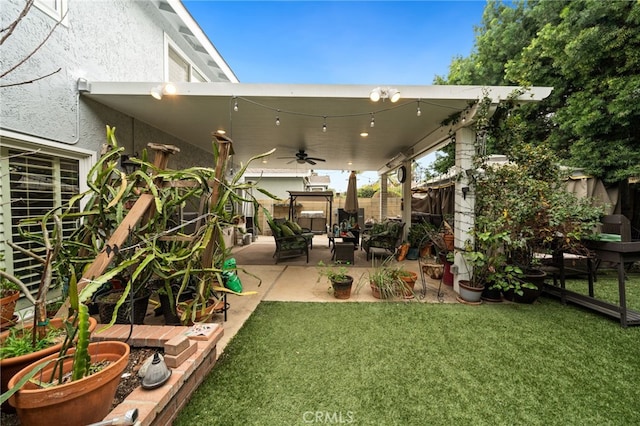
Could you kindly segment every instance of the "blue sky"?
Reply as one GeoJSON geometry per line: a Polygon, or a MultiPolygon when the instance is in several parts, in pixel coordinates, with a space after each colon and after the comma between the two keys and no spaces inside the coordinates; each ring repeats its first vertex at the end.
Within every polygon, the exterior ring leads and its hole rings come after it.
{"type": "MultiPolygon", "coordinates": [[[[431,85],[436,75],[446,75],[452,58],[458,55],[468,56],[474,44],[474,26],[480,25],[485,1],[192,1],[183,1],[186,7],[242,83],[340,84],[403,85],[431,85]]],[[[338,191],[345,190],[349,173],[331,172],[332,187],[338,191]]],[[[377,180],[376,172],[369,172],[359,176],[359,185],[377,180]]]]}

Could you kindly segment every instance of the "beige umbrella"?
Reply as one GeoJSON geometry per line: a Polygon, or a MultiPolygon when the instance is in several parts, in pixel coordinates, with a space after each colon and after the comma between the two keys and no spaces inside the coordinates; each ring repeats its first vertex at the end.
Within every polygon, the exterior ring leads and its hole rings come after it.
{"type": "Polygon", "coordinates": [[[345,202],[344,211],[351,214],[357,214],[358,210],[357,184],[357,180],[355,171],[351,171],[348,182],[348,185],[346,193],[346,198],[345,202]]]}

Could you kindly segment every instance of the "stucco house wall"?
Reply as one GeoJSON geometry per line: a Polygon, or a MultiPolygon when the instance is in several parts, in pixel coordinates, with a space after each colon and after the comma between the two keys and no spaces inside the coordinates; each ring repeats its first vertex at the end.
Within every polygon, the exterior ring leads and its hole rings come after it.
{"type": "MultiPolygon", "coordinates": [[[[105,139],[105,124],[115,126],[118,139],[129,151],[140,152],[149,142],[173,144],[183,148],[178,161],[190,162],[207,156],[198,149],[122,114],[78,96],[77,79],[108,81],[165,81],[165,43],[168,38],[187,56],[191,49],[186,40],[164,18],[162,12],[150,1],[95,0],[91,1],[69,1],[65,24],[59,25],[43,46],[21,66],[2,80],[3,85],[28,81],[60,69],[57,73],[39,81],[0,89],[2,100],[1,129],[41,139],[43,143],[50,142],[98,152],[105,139]]],[[[19,62],[46,38],[57,21],[37,7],[33,7],[2,47],[3,70],[19,62]]],[[[15,0],[2,0],[2,27],[6,27],[19,13],[24,2],[15,0]]],[[[212,73],[197,55],[188,57],[212,81],[220,81],[219,75],[212,73]]]]}

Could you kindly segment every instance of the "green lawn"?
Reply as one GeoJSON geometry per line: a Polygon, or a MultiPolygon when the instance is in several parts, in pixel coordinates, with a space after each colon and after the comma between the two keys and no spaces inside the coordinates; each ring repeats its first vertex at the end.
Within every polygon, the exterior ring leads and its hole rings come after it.
{"type": "Polygon", "coordinates": [[[174,425],[284,425],[318,423],[331,423],[419,425],[519,424],[524,425],[627,425],[640,423],[640,328],[622,329],[616,321],[570,306],[563,306],[554,299],[541,298],[535,305],[499,304],[478,306],[407,303],[318,303],[262,302],[228,346],[218,363],[177,419],[174,425]]]}

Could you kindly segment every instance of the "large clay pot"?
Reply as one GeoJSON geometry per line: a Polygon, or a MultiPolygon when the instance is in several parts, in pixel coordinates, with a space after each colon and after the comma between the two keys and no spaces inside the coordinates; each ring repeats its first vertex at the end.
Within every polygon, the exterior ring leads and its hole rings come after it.
{"type": "MultiPolygon", "coordinates": [[[[101,421],[109,413],[121,375],[128,363],[130,349],[128,344],[115,341],[109,341],[89,344],[89,352],[91,356],[91,363],[97,363],[103,361],[110,361],[109,365],[96,373],[81,379],[61,385],[42,388],[29,381],[8,400],[16,408],[21,424],[34,426],[63,425],[85,425],[101,421]]],[[[58,354],[53,354],[36,363],[32,364],[21,370],[10,380],[9,386],[13,387],[22,378],[41,362],[57,359],[58,354]]],[[[52,362],[42,370],[42,377],[49,377],[55,363],[52,362]]],[[[71,371],[73,359],[66,359],[64,363],[63,372],[71,371]]],[[[68,354],[74,353],[72,348],[68,354]]],[[[39,372],[36,377],[41,377],[39,372]]]]}
{"type": "Polygon", "coordinates": [[[344,280],[338,281],[331,280],[334,293],[334,297],[338,299],[348,299],[350,298],[353,280],[353,277],[347,275],[344,280]]]}
{"type": "Polygon", "coordinates": [[[459,293],[460,297],[463,301],[473,303],[477,303],[481,302],[481,296],[485,286],[479,287],[473,287],[470,281],[466,280],[461,280],[457,283],[459,284],[459,293]]]}
{"type": "MultiPolygon", "coordinates": [[[[62,346],[62,342],[47,348],[17,357],[8,358],[0,360],[1,393],[4,393],[9,389],[8,384],[13,375],[27,366],[49,355],[59,352],[62,346]]],[[[64,320],[60,318],[55,318],[49,321],[49,327],[59,329],[64,327],[64,320]]],[[[94,318],[90,317],[89,331],[91,332],[97,327],[97,322],[94,318]]],[[[34,326],[32,324],[24,327],[26,329],[30,329],[34,326]]],[[[10,408],[7,404],[3,404],[3,410],[6,407],[10,408]]],[[[2,342],[5,341],[3,337],[2,342]]]]}

